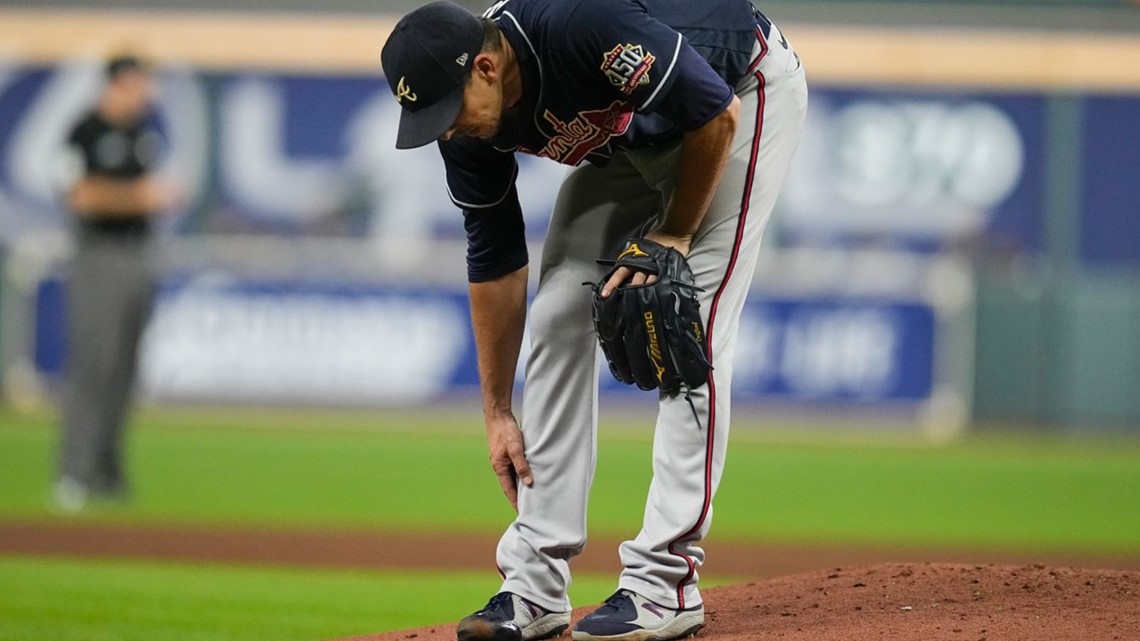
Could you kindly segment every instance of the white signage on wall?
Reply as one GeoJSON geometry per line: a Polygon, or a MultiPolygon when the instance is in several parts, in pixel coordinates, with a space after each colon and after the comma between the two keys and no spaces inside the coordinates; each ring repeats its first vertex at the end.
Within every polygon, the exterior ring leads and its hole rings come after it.
{"type": "Polygon", "coordinates": [[[838,108],[824,98],[811,105],[804,134],[782,196],[781,224],[794,231],[810,234],[844,233],[946,237],[973,233],[983,229],[991,212],[1011,195],[1022,180],[1024,165],[1024,141],[1011,116],[986,101],[863,99],[838,108]]]}
{"type": "Polygon", "coordinates": [[[452,374],[466,357],[470,340],[466,310],[454,300],[440,297],[345,295],[322,292],[288,291],[262,292],[208,285],[191,285],[162,296],[142,347],[142,385],[149,395],[159,398],[297,402],[410,404],[425,401],[446,391],[452,374]]]}

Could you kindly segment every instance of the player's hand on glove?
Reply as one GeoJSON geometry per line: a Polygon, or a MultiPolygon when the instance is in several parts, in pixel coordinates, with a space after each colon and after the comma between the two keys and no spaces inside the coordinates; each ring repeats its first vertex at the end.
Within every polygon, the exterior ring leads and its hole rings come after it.
{"type": "Polygon", "coordinates": [[[658,389],[669,398],[699,387],[706,382],[712,367],[707,358],[706,341],[694,276],[685,256],[678,250],[660,244],[648,238],[634,238],[628,240],[615,260],[598,260],[600,264],[611,266],[611,270],[597,283],[584,283],[593,287],[593,318],[595,332],[614,377],[621,382],[635,385],[644,390],[658,389]],[[618,277],[623,270],[633,277],[626,280],[618,277]]]}
{"type": "Polygon", "coordinates": [[[534,484],[530,468],[526,459],[523,436],[513,415],[506,415],[485,419],[491,466],[498,478],[501,488],[514,509],[518,511],[518,491],[517,484],[520,480],[528,486],[534,484]]]}
{"type": "MultiPolygon", "coordinates": [[[[608,298],[617,287],[628,281],[629,286],[637,286],[654,283],[657,279],[656,273],[651,272],[625,265],[619,265],[609,276],[607,280],[603,285],[600,294],[602,298],[608,298]]],[[[684,257],[688,256],[692,240],[692,236],[676,236],[658,230],[647,234],[644,239],[654,242],[661,246],[673,248],[684,257]]]]}

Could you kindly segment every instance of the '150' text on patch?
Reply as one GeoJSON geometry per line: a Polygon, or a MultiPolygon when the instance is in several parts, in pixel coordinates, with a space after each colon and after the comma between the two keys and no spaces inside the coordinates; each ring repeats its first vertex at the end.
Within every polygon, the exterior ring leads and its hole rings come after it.
{"type": "Polygon", "coordinates": [[[619,44],[605,54],[601,68],[612,84],[620,89],[624,94],[629,95],[640,86],[649,84],[650,80],[648,73],[656,59],[654,55],[644,51],[641,45],[625,44],[619,44]]]}

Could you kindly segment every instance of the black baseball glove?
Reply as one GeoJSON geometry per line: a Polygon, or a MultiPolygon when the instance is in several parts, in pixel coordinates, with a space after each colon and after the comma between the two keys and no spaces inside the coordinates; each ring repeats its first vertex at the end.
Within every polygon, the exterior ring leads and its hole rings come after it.
{"type": "Polygon", "coordinates": [[[693,274],[684,256],[675,250],[642,238],[629,239],[615,261],[599,260],[600,264],[613,267],[598,283],[585,283],[593,288],[593,317],[595,330],[613,376],[624,384],[635,384],[643,390],[658,389],[670,398],[705,384],[711,367],[706,356],[705,336],[693,274]],[[602,287],[620,266],[656,275],[656,283],[637,286],[622,284],[606,298],[601,297],[602,287]]]}

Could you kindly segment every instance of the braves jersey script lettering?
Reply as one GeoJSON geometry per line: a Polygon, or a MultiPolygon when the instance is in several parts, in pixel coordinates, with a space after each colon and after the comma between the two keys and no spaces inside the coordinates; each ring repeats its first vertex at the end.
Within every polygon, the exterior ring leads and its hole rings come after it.
{"type": "Polygon", "coordinates": [[[593,150],[606,144],[611,137],[623,135],[629,127],[633,117],[633,107],[621,101],[613,101],[608,108],[579,112],[571,122],[563,122],[549,110],[544,111],[544,120],[551,125],[555,133],[537,155],[570,165],[577,165],[593,150]]]}

